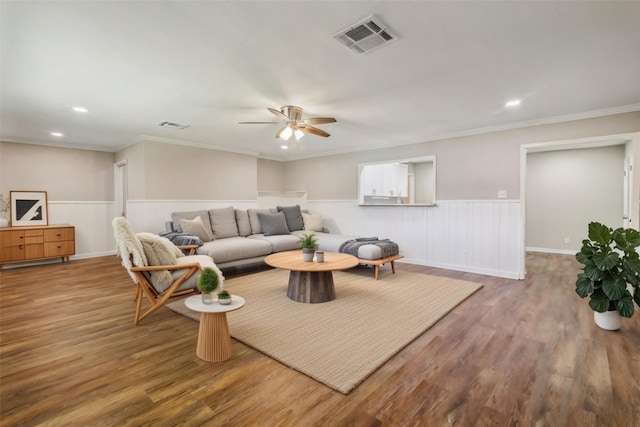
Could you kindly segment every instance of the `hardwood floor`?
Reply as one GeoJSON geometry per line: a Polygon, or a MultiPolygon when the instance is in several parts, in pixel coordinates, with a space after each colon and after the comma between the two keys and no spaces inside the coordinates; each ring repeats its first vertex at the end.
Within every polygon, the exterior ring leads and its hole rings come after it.
{"type": "MultiPolygon", "coordinates": [[[[595,326],[591,309],[573,292],[578,265],[570,255],[528,254],[527,259],[528,279],[519,281],[397,263],[396,269],[447,276],[481,283],[485,286],[375,372],[347,396],[337,392],[232,339],[233,358],[217,364],[203,362],[195,356],[198,324],[163,307],[136,327],[134,323],[134,285],[115,256],[0,271],[0,425],[5,426],[172,426],[177,425],[282,426],[514,426],[640,426],[640,313],[624,321],[621,331],[607,332],[595,326]]],[[[371,285],[383,285],[385,275],[390,273],[388,265],[382,268],[380,280],[371,285]]]]}

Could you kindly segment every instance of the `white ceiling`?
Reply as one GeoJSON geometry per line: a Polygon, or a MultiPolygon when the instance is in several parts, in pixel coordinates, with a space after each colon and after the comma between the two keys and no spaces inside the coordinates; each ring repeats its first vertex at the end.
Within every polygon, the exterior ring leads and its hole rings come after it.
{"type": "Polygon", "coordinates": [[[115,151],[143,139],[202,145],[283,160],[420,142],[441,137],[640,109],[640,2],[609,1],[605,2],[313,1],[85,1],[1,1],[0,6],[1,65],[0,108],[0,140],[115,151]],[[265,108],[285,105],[298,105],[305,109],[304,117],[336,117],[337,123],[317,126],[332,134],[329,138],[307,135],[289,151],[282,151],[274,138],[278,125],[239,125],[239,121],[269,121],[275,118],[265,108]],[[365,55],[355,55],[332,38],[334,34],[373,13],[398,37],[397,41],[365,55]],[[157,126],[162,120],[191,125],[186,131],[157,126]],[[520,107],[504,108],[505,101],[522,99],[520,107]],[[89,114],[72,112],[73,105],[87,107],[89,114]],[[49,132],[60,131],[66,136],[55,138],[49,132]]]}

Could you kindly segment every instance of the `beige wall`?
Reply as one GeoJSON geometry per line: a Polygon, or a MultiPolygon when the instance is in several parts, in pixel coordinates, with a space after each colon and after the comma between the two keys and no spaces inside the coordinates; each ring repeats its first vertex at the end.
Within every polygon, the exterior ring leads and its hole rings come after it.
{"type": "Polygon", "coordinates": [[[640,131],[640,111],[609,116],[538,126],[401,146],[397,147],[287,162],[285,166],[287,190],[306,189],[309,200],[336,199],[357,199],[357,163],[399,159],[431,155],[437,155],[437,199],[442,200],[496,199],[499,190],[506,190],[508,199],[519,199],[520,163],[520,146],[524,144],[634,132],[640,131]]]}
{"type": "Polygon", "coordinates": [[[576,251],[580,249],[582,239],[586,238],[588,222],[597,221],[614,228],[622,226],[623,206],[623,170],[625,146],[618,146],[533,153],[527,154],[526,223],[526,247],[549,248],[576,251]],[[569,238],[568,244],[563,240],[569,238]]]}
{"type": "Polygon", "coordinates": [[[10,190],[24,190],[47,191],[48,201],[110,201],[114,200],[113,181],[113,173],[114,153],[17,143],[0,142],[0,192],[8,196],[10,190]]]}
{"type": "Polygon", "coordinates": [[[257,164],[257,189],[260,191],[281,191],[286,188],[285,177],[285,168],[283,162],[264,159],[258,159],[257,164]]]}
{"type": "Polygon", "coordinates": [[[118,161],[127,160],[128,186],[129,198],[133,200],[157,200],[161,199],[190,200],[255,200],[257,192],[257,159],[251,156],[188,146],[168,144],[151,141],[143,141],[117,154],[118,161]]]}

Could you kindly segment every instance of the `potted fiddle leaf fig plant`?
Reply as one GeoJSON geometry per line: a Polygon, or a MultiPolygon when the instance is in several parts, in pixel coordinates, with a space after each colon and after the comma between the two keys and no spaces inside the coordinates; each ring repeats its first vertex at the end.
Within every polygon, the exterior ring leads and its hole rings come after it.
{"type": "Polygon", "coordinates": [[[303,260],[306,262],[312,262],[314,254],[318,246],[317,237],[312,233],[310,234],[304,234],[300,237],[299,242],[301,245],[303,253],[303,260]]]}
{"type": "Polygon", "coordinates": [[[209,267],[205,267],[199,276],[197,282],[197,286],[200,291],[202,295],[202,302],[205,304],[212,304],[213,302],[212,293],[218,288],[220,280],[218,275],[216,271],[209,267]]]}
{"type": "Polygon", "coordinates": [[[634,314],[634,301],[640,307],[640,256],[636,250],[640,245],[640,234],[637,230],[620,228],[613,229],[597,222],[591,222],[588,227],[588,239],[583,240],[582,248],[576,255],[576,259],[584,266],[576,281],[576,292],[581,298],[590,297],[589,305],[594,312],[594,319],[596,324],[603,329],[614,330],[621,328],[622,317],[629,318],[634,314]]]}

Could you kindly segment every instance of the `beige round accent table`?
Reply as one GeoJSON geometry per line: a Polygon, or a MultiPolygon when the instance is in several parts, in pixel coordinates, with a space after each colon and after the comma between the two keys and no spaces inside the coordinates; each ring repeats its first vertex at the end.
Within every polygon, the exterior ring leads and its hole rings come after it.
{"type": "Polygon", "coordinates": [[[228,305],[221,305],[216,300],[211,304],[203,304],[201,295],[194,295],[185,299],[185,305],[190,309],[201,313],[197,345],[196,354],[200,359],[210,362],[220,362],[229,359],[232,355],[232,349],[226,314],[228,312],[242,308],[246,301],[241,297],[236,295],[232,295],[232,302],[228,305]]]}
{"type": "Polygon", "coordinates": [[[271,254],[265,258],[265,262],[270,266],[282,269],[290,270],[287,296],[296,302],[311,303],[321,303],[334,300],[336,297],[332,271],[351,269],[359,264],[359,259],[349,254],[325,252],[324,262],[304,262],[301,249],[271,254]]]}

